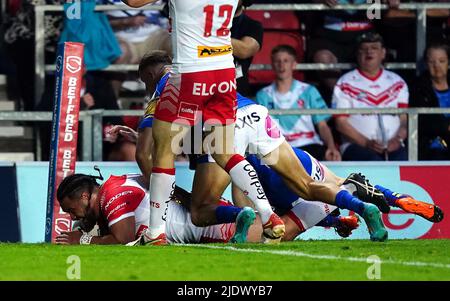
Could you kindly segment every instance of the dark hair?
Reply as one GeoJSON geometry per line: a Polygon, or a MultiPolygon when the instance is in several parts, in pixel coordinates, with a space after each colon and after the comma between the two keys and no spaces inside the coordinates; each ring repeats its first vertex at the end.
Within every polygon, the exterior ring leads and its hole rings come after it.
{"type": "Polygon", "coordinates": [[[145,55],[144,56],[141,60],[139,64],[138,72],[140,73],[146,68],[149,66],[154,66],[159,64],[168,65],[172,64],[172,60],[171,56],[164,51],[160,50],[153,50],[155,51],[151,51],[145,55]]]}
{"type": "Polygon", "coordinates": [[[252,4],[256,1],[254,0],[242,0],[242,6],[244,7],[248,7],[252,5],[254,5],[252,4]]]}
{"type": "Polygon", "coordinates": [[[443,42],[431,42],[427,47],[424,52],[424,56],[423,57],[426,62],[427,58],[427,55],[429,50],[432,49],[440,49],[446,52],[447,58],[450,58],[450,46],[443,42]]]}
{"type": "Polygon", "coordinates": [[[293,56],[296,60],[297,58],[297,54],[295,48],[289,45],[281,44],[283,45],[279,45],[273,48],[271,52],[271,57],[279,52],[285,52],[293,56]]]}
{"type": "Polygon", "coordinates": [[[364,43],[373,43],[380,42],[383,47],[384,47],[384,41],[383,37],[379,34],[375,32],[366,32],[368,33],[364,33],[358,36],[356,40],[357,49],[364,43]]]}
{"type": "Polygon", "coordinates": [[[69,197],[71,199],[79,198],[84,191],[88,191],[89,193],[93,193],[94,187],[98,187],[99,185],[96,180],[103,180],[103,177],[98,167],[96,166],[93,168],[99,172],[99,176],[95,176],[83,174],[73,174],[68,176],[64,178],[58,187],[57,192],[57,199],[60,205],[65,197],[69,197]]]}

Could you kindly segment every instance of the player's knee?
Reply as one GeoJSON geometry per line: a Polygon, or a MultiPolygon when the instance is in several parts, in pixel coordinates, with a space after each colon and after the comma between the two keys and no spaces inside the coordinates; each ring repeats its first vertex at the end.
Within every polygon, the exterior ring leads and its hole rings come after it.
{"type": "Polygon", "coordinates": [[[313,181],[308,184],[309,196],[309,200],[318,200],[326,202],[334,201],[335,196],[339,190],[339,187],[333,183],[319,182],[318,182],[313,181]]]}
{"type": "Polygon", "coordinates": [[[200,212],[200,211],[191,209],[191,220],[192,224],[198,227],[201,227],[205,225],[204,221],[200,212]]]}

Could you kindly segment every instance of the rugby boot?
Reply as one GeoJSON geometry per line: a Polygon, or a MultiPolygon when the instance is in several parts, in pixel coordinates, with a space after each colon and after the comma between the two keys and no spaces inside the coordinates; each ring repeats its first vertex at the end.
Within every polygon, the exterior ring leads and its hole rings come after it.
{"type": "Polygon", "coordinates": [[[340,216],[339,219],[339,223],[335,228],[336,232],[342,237],[345,238],[350,236],[353,230],[357,229],[359,226],[359,218],[355,215],[352,215],[348,216],[340,216]]]}
{"type": "Polygon", "coordinates": [[[249,228],[253,223],[256,217],[255,211],[252,208],[248,207],[244,207],[241,211],[237,216],[236,221],[236,231],[232,238],[230,240],[231,243],[245,243],[247,240],[247,236],[249,228]]]}
{"type": "Polygon", "coordinates": [[[369,231],[371,241],[381,241],[379,242],[385,241],[388,237],[388,233],[383,224],[381,217],[381,213],[375,205],[367,203],[364,203],[364,211],[362,216],[365,221],[369,231]]]}
{"type": "Polygon", "coordinates": [[[263,238],[265,243],[279,243],[284,235],[285,233],[285,227],[284,223],[278,215],[274,213],[273,212],[269,219],[263,226],[263,238]]]}
{"type": "Polygon", "coordinates": [[[411,213],[418,215],[431,222],[437,223],[443,220],[444,216],[443,212],[438,206],[420,201],[414,199],[410,197],[405,197],[399,199],[395,201],[396,206],[400,208],[406,212],[411,213]]]}
{"type": "Polygon", "coordinates": [[[383,193],[371,185],[364,175],[357,173],[351,173],[346,179],[343,184],[346,185],[352,184],[356,189],[352,192],[354,197],[355,196],[361,200],[366,203],[371,203],[377,206],[381,212],[385,213],[389,213],[390,207],[383,193]]]}
{"type": "Polygon", "coordinates": [[[157,236],[158,237],[153,238],[151,237],[149,232],[148,229],[144,231],[143,231],[142,235],[141,235],[139,244],[142,245],[156,245],[154,246],[161,245],[168,245],[165,233],[162,233],[157,236]]]}

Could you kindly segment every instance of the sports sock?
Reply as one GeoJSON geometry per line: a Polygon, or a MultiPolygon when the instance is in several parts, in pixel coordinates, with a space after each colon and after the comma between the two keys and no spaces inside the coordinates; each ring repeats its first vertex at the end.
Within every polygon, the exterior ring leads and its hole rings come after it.
{"type": "Polygon", "coordinates": [[[335,203],[336,201],[336,206],[342,209],[347,209],[355,212],[361,216],[364,211],[364,203],[356,197],[352,196],[349,192],[345,190],[341,190],[336,196],[335,203]]]}
{"type": "Polygon", "coordinates": [[[317,224],[317,226],[326,227],[334,227],[338,225],[340,221],[339,218],[339,216],[335,216],[329,215],[327,216],[317,224]]]}
{"type": "Polygon", "coordinates": [[[375,187],[383,193],[390,206],[397,207],[396,202],[398,199],[403,198],[408,196],[406,195],[397,193],[390,190],[379,185],[375,185],[375,187]]]}
{"type": "Polygon", "coordinates": [[[154,167],[150,178],[150,211],[149,232],[151,238],[155,238],[162,233],[165,233],[166,217],[168,205],[175,186],[175,169],[166,169],[154,167]]]}
{"type": "Polygon", "coordinates": [[[256,172],[251,164],[240,155],[236,154],[230,158],[225,167],[225,171],[227,171],[232,179],[233,183],[239,187],[253,203],[261,218],[263,225],[268,221],[273,212],[258,177],[256,172]]]}
{"type": "Polygon", "coordinates": [[[218,205],[215,211],[216,219],[218,224],[231,223],[235,222],[238,214],[242,211],[242,208],[237,207],[233,206],[226,206],[218,205]]]}

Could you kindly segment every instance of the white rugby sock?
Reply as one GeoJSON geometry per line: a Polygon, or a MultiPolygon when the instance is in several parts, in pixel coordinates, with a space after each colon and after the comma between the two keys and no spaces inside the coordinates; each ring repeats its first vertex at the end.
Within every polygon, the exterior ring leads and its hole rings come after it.
{"type": "Polygon", "coordinates": [[[258,177],[256,172],[251,164],[240,155],[236,154],[226,163],[225,170],[228,172],[232,179],[233,183],[239,187],[253,203],[261,218],[263,225],[268,221],[273,212],[258,177]]]}
{"type": "Polygon", "coordinates": [[[175,169],[167,169],[157,168],[153,167],[150,179],[150,210],[149,233],[151,238],[155,238],[162,233],[165,233],[166,217],[168,204],[175,185],[175,169]]]}

